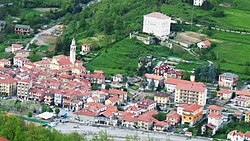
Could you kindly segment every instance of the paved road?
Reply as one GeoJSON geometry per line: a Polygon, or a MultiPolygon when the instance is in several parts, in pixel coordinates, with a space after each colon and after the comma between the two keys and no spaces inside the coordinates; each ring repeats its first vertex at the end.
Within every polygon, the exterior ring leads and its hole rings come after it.
{"type": "Polygon", "coordinates": [[[145,132],[132,130],[126,129],[121,129],[109,127],[96,127],[81,125],[79,125],[79,128],[74,128],[72,127],[76,124],[71,123],[67,123],[63,124],[59,123],[55,128],[63,133],[71,133],[76,132],[80,134],[87,134],[87,138],[92,138],[90,137],[94,134],[98,134],[101,131],[107,132],[110,135],[114,137],[114,139],[119,141],[121,140],[125,140],[125,137],[128,136],[133,136],[137,135],[140,141],[144,141],[149,139],[149,138],[154,140],[155,141],[167,141],[165,140],[172,141],[182,141],[186,140],[195,141],[207,141],[211,139],[205,138],[197,138],[187,139],[187,137],[182,135],[178,135],[170,133],[166,133],[150,132],[145,132]]]}
{"type": "Polygon", "coordinates": [[[57,29],[59,29],[57,28],[61,25],[56,25],[52,27],[39,33],[35,35],[33,39],[26,45],[25,50],[28,50],[30,44],[32,44],[42,35],[49,35],[50,34],[57,29]]]}

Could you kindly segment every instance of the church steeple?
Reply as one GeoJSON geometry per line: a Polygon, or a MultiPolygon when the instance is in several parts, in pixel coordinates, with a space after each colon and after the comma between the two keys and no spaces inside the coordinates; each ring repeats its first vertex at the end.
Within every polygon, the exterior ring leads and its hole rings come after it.
{"type": "Polygon", "coordinates": [[[76,45],[75,40],[73,37],[70,47],[70,60],[72,64],[74,64],[76,59],[76,45]]]}

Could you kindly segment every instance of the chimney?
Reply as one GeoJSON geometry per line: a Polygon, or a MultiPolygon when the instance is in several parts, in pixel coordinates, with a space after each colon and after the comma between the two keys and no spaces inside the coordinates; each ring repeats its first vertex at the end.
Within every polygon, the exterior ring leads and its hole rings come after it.
{"type": "Polygon", "coordinates": [[[190,81],[195,82],[195,75],[191,74],[193,75],[190,75],[190,81]]]}

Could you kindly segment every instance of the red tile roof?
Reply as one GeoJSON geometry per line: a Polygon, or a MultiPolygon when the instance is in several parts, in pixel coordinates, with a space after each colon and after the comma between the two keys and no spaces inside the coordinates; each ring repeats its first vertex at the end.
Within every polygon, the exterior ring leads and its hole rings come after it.
{"type": "Polygon", "coordinates": [[[180,115],[176,112],[171,112],[167,115],[167,119],[171,119],[169,118],[180,120],[181,119],[181,115],[180,115]]]}
{"type": "Polygon", "coordinates": [[[219,90],[221,91],[217,91],[217,93],[228,94],[232,94],[232,92],[230,90],[224,89],[219,90]]]}
{"type": "Polygon", "coordinates": [[[236,95],[249,96],[250,98],[250,92],[246,91],[236,91],[236,95]]]}
{"type": "Polygon", "coordinates": [[[12,44],[12,48],[21,48],[24,47],[20,44],[12,44]]]}
{"type": "Polygon", "coordinates": [[[163,79],[163,77],[161,76],[156,75],[152,74],[145,74],[145,77],[148,79],[160,80],[159,81],[163,79]]]}
{"type": "Polygon", "coordinates": [[[112,102],[116,102],[119,101],[119,97],[118,96],[114,96],[108,99],[112,102]]]}
{"type": "Polygon", "coordinates": [[[196,92],[201,92],[202,93],[206,91],[206,87],[201,85],[195,85],[195,83],[193,84],[177,84],[176,90],[177,89],[189,91],[196,92]]]}
{"type": "Polygon", "coordinates": [[[155,123],[155,126],[161,127],[165,127],[165,126],[169,125],[169,122],[159,121],[155,123]]]}
{"type": "Polygon", "coordinates": [[[96,117],[97,115],[97,114],[88,110],[84,109],[82,110],[74,113],[72,114],[81,115],[93,117],[96,117]]]}
{"type": "Polygon", "coordinates": [[[72,64],[70,60],[68,59],[60,59],[58,62],[60,66],[69,65],[71,65],[72,64]]]}
{"type": "Polygon", "coordinates": [[[9,76],[4,75],[0,75],[0,83],[8,83],[6,84],[16,83],[16,80],[9,76]]]}
{"type": "Polygon", "coordinates": [[[0,137],[0,141],[9,141],[9,140],[3,137],[0,137]]]}
{"type": "Polygon", "coordinates": [[[250,131],[246,132],[245,136],[248,138],[250,138],[250,131]]]}
{"type": "Polygon", "coordinates": [[[108,90],[109,95],[110,94],[112,94],[123,95],[128,93],[126,91],[122,91],[117,89],[112,89],[108,90]]]}
{"type": "Polygon", "coordinates": [[[217,127],[211,123],[210,123],[206,125],[208,126],[208,127],[212,129],[215,129],[217,127]]]}
{"type": "Polygon", "coordinates": [[[190,105],[189,105],[185,107],[182,108],[184,108],[183,111],[193,112],[202,108],[203,108],[203,106],[196,104],[192,104],[190,105]]]}
{"type": "Polygon", "coordinates": [[[212,43],[210,41],[206,40],[201,42],[203,43],[203,44],[207,46],[210,46],[212,43]]]}
{"type": "Polygon", "coordinates": [[[208,105],[208,110],[213,110],[220,111],[224,108],[216,105],[210,105],[209,107],[208,105]]]}
{"type": "Polygon", "coordinates": [[[146,108],[151,105],[155,103],[157,103],[153,100],[149,99],[144,99],[146,100],[143,100],[137,103],[138,107],[142,107],[146,108]]]}
{"type": "Polygon", "coordinates": [[[223,114],[219,114],[212,112],[211,115],[210,113],[208,117],[212,118],[221,119],[224,115],[223,114]]]}

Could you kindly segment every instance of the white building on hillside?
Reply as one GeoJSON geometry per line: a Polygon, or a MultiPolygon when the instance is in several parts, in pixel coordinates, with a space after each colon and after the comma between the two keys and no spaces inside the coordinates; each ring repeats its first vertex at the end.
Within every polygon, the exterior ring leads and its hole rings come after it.
{"type": "Polygon", "coordinates": [[[193,3],[194,6],[202,6],[202,5],[205,0],[194,0],[193,3]]]}
{"type": "Polygon", "coordinates": [[[166,36],[170,34],[171,18],[172,17],[170,17],[158,12],[154,12],[146,15],[144,15],[143,27],[143,31],[144,33],[153,34],[153,35],[161,37],[166,36]]]}

